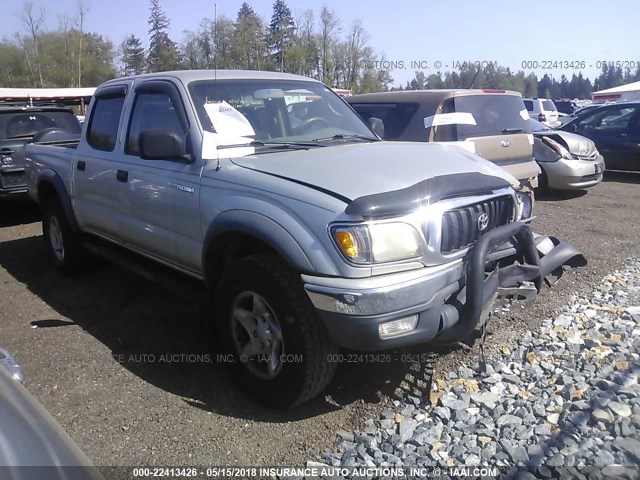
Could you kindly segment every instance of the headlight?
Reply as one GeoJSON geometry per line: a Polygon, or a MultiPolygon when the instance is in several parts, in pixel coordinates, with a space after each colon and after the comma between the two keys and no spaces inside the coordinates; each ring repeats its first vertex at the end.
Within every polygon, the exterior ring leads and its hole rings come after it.
{"type": "Polygon", "coordinates": [[[405,223],[383,223],[375,224],[348,226],[335,226],[331,228],[331,235],[338,248],[345,258],[354,263],[364,265],[397,261],[418,257],[421,251],[421,240],[420,236],[414,227],[405,223]]]}
{"type": "Polygon", "coordinates": [[[564,159],[574,159],[570,152],[562,145],[556,141],[548,137],[544,137],[543,140],[555,151],[564,159]]]}
{"type": "Polygon", "coordinates": [[[533,206],[534,201],[532,192],[516,192],[517,208],[517,220],[519,221],[528,219],[532,216],[533,206]]]}

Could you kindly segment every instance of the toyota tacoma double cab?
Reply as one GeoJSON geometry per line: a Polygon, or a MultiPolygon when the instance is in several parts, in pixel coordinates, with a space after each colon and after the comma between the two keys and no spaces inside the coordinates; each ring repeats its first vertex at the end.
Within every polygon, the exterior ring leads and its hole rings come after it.
{"type": "Polygon", "coordinates": [[[204,282],[215,303],[210,319],[230,356],[237,380],[261,402],[282,408],[313,398],[329,384],[337,364],[331,361],[338,349],[377,350],[427,343],[449,344],[465,339],[484,321],[496,296],[527,296],[540,290],[546,276],[556,276],[565,265],[585,263],[577,249],[552,237],[534,235],[530,229],[531,197],[518,191],[519,183],[505,170],[461,148],[439,144],[385,142],[339,96],[319,81],[290,74],[247,71],[183,71],[158,73],[111,80],[97,88],[78,145],[28,145],[26,155],[29,194],[43,209],[43,234],[52,264],[67,275],[82,270],[97,243],[162,264],[204,282]]]}

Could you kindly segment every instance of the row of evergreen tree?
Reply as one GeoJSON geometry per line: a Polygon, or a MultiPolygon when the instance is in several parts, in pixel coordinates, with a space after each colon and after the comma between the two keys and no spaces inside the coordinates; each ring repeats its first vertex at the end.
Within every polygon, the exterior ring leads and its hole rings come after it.
{"type": "Polygon", "coordinates": [[[540,80],[534,73],[517,72],[491,63],[477,72],[475,65],[462,65],[454,71],[430,73],[416,71],[413,79],[400,87],[392,87],[392,71],[382,68],[386,62],[373,48],[361,20],[357,19],[346,26],[333,9],[322,6],[317,14],[312,10],[305,10],[295,19],[285,0],[275,0],[270,21],[264,21],[247,2],[243,3],[234,19],[221,16],[215,19],[203,18],[195,30],[185,32],[180,44],[169,36],[170,21],[160,5],[160,0],[151,0],[148,27],[149,40],[147,49],[139,37],[131,34],[116,48],[111,41],[98,34],[84,31],[84,23],[89,10],[81,0],[76,15],[58,15],[58,29],[51,31],[45,29],[45,11],[27,0],[20,16],[22,31],[0,41],[0,86],[31,87],[62,86],[94,86],[109,78],[117,76],[180,69],[250,69],[283,71],[317,78],[331,86],[366,92],[392,89],[449,88],[501,88],[519,91],[524,95],[557,98],[589,98],[592,91],[640,80],[640,72],[605,66],[593,82],[579,72],[557,78],[545,74],[540,80]]]}

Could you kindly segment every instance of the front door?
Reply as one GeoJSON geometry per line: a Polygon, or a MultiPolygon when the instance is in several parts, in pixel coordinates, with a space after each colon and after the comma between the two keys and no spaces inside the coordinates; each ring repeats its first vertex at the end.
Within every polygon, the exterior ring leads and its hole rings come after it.
{"type": "Polygon", "coordinates": [[[115,164],[116,176],[113,199],[119,216],[119,236],[126,244],[152,256],[193,272],[199,272],[201,260],[202,236],[199,207],[201,161],[184,158],[157,160],[144,159],[141,151],[140,134],[145,131],[160,129],[168,130],[188,143],[188,123],[180,97],[171,82],[155,81],[140,84],[136,90],[125,142],[124,153],[115,164]]]}

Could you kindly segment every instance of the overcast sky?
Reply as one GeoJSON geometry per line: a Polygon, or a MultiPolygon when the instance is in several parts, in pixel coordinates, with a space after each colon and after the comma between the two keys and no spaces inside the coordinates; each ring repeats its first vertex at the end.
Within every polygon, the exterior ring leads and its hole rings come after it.
{"type": "MultiPolygon", "coordinates": [[[[370,45],[387,59],[402,67],[391,72],[397,82],[404,83],[415,75],[410,62],[418,62],[427,75],[435,72],[438,61],[443,72],[457,61],[494,61],[515,71],[523,69],[523,62],[538,62],[537,76],[547,73],[557,78],[563,73],[569,77],[579,71],[574,68],[544,70],[540,68],[546,61],[551,68],[554,62],[585,62],[584,75],[592,78],[598,75],[597,61],[640,62],[640,3],[635,0],[583,1],[575,0],[522,2],[461,0],[457,1],[402,0],[398,1],[326,0],[326,4],[336,11],[346,30],[354,18],[360,18],[370,37],[370,45]]],[[[86,30],[102,34],[117,45],[131,32],[148,44],[149,0],[82,0],[90,8],[86,20],[86,30]]],[[[161,5],[171,22],[171,37],[180,44],[185,30],[196,30],[203,17],[213,18],[215,2],[218,15],[235,19],[242,0],[161,0],[161,5]]],[[[0,0],[0,36],[10,36],[20,29],[19,15],[25,0],[0,0]]],[[[74,15],[78,9],[78,0],[32,0],[35,6],[44,8],[47,14],[47,28],[57,28],[59,14],[74,15]]],[[[318,17],[319,7],[307,0],[287,0],[294,16],[312,7],[318,17]]],[[[271,18],[272,1],[247,1],[266,22],[271,18]]]]}

